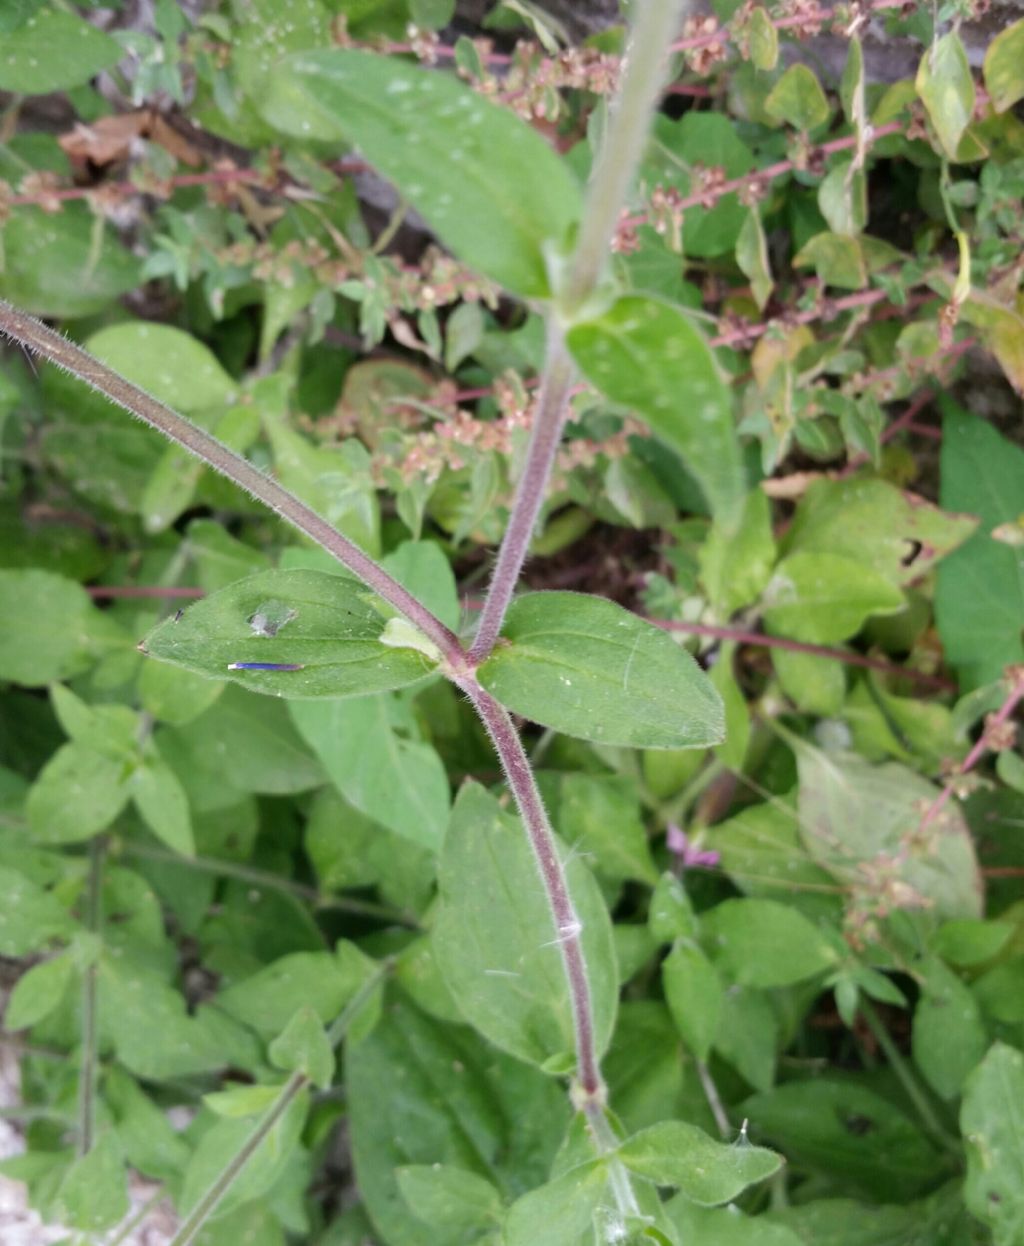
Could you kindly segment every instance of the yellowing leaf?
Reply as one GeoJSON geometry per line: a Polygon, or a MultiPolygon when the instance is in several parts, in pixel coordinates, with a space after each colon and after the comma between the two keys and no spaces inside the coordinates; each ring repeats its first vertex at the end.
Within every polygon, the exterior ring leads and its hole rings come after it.
{"type": "Polygon", "coordinates": [[[766,240],[758,208],[754,205],[747,213],[736,244],[736,262],[750,281],[752,293],[759,310],[763,311],[774,284],[770,271],[766,240]]]}
{"type": "Polygon", "coordinates": [[[766,10],[758,5],[751,13],[747,34],[750,60],[757,69],[767,71],[774,69],[778,59],[778,50],[779,46],[777,30],[766,10]]]}
{"type": "Polygon", "coordinates": [[[790,67],[777,82],[765,101],[765,109],[773,117],[803,131],[814,129],[828,120],[830,109],[822,87],[812,70],[800,63],[790,67]]]}
{"type": "Polygon", "coordinates": [[[975,101],[975,87],[964,47],[958,35],[951,31],[924,53],[917,73],[915,85],[946,155],[956,161],[959,143],[972,117],[975,101]]]}
{"type": "Polygon", "coordinates": [[[986,52],[983,69],[985,84],[993,106],[998,113],[1004,112],[1024,96],[1024,19],[1020,19],[1002,31],[993,39],[986,52]]]}

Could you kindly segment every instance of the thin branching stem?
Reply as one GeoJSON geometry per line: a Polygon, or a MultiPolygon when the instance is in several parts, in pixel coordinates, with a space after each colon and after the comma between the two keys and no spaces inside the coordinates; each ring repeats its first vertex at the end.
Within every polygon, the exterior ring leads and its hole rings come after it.
{"type": "Polygon", "coordinates": [[[127,856],[162,863],[251,884],[284,893],[306,901],[317,908],[341,911],[415,929],[420,926],[414,915],[386,905],[347,896],[336,896],[259,868],[219,859],[200,856],[186,857],[154,844],[139,842],[127,842],[120,847],[120,852],[127,856]]]}
{"type": "Polygon", "coordinates": [[[449,662],[461,663],[464,654],[457,637],[427,608],[355,544],[342,535],[330,523],[240,455],[40,321],[0,299],[0,332],[57,366],[63,368],[225,476],[312,539],[393,606],[434,643],[449,662]]]}
{"type": "Polygon", "coordinates": [[[565,344],[563,322],[579,313],[597,289],[605,271],[619,218],[643,153],[651,118],[663,84],[668,45],[678,29],[686,0],[643,0],[638,10],[608,128],[587,193],[577,245],[569,261],[563,287],[556,292],[556,306],[549,312],[545,365],[527,455],[470,654],[472,663],[484,661],[496,643],[531,543],[560,441],[575,377],[574,365],[565,344]]]}
{"type": "Polygon", "coordinates": [[[584,1105],[584,1116],[596,1151],[607,1158],[607,1169],[608,1185],[618,1212],[624,1216],[640,1216],[640,1210],[629,1172],[615,1153],[619,1142],[609,1122],[605,1107],[598,1102],[590,1101],[584,1105]]]}
{"type": "Polygon", "coordinates": [[[471,662],[482,662],[493,649],[529,550],[538,516],[542,506],[561,437],[575,376],[575,370],[559,326],[549,320],[545,367],[524,468],[518,483],[515,498],[470,653],[471,662]]]}
{"type": "Polygon", "coordinates": [[[578,242],[572,257],[564,288],[560,293],[560,311],[572,314],[586,303],[602,279],[611,253],[611,244],[636,173],[646,149],[651,120],[664,84],[669,47],[680,26],[688,0],[640,0],[624,60],[619,88],[611,106],[609,123],[590,182],[578,242]]]}
{"type": "MultiPolygon", "coordinates": [[[[95,1138],[96,1084],[98,1053],[97,1011],[97,967],[94,960],[84,970],[82,981],[81,1008],[81,1059],[79,1075],[77,1152],[80,1157],[89,1154],[95,1138]]],[[[106,841],[98,836],[90,841],[86,897],[85,924],[90,933],[99,934],[102,922],[102,883],[106,841]]]]}
{"type": "Polygon", "coordinates": [[[919,1083],[909,1064],[900,1051],[871,1001],[861,993],[858,1007],[869,1029],[887,1058],[892,1069],[918,1114],[921,1123],[928,1135],[950,1154],[958,1157],[962,1154],[959,1142],[949,1134],[940,1121],[926,1092],[919,1083]]]}
{"type": "MultiPolygon", "coordinates": [[[[169,1246],[189,1246],[226,1195],[261,1145],[284,1116],[289,1107],[310,1083],[308,1076],[297,1070],[283,1084],[277,1096],[257,1122],[243,1144],[200,1198],[172,1240],[169,1246]]],[[[380,963],[374,973],[368,977],[329,1029],[327,1036],[332,1047],[337,1047],[343,1040],[353,1020],[393,967],[390,959],[380,963]]]]}
{"type": "Polygon", "coordinates": [[[523,821],[552,915],[556,942],[560,949],[569,991],[574,1025],[578,1081],[585,1102],[604,1103],[605,1091],[597,1050],[591,992],[581,939],[582,926],[569,892],[564,868],[557,849],[556,841],[527,756],[518,733],[507,711],[473,679],[466,679],[459,684],[474,705],[493,743],[523,821]]]}

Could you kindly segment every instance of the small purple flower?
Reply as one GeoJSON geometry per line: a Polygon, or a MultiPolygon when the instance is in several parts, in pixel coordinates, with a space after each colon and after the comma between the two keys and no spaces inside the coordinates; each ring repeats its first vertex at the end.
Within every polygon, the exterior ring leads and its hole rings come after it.
{"type": "Polygon", "coordinates": [[[669,851],[679,858],[682,868],[695,867],[712,867],[719,865],[721,854],[716,850],[704,850],[692,847],[685,832],[675,824],[669,824],[667,830],[667,844],[669,851]]]}

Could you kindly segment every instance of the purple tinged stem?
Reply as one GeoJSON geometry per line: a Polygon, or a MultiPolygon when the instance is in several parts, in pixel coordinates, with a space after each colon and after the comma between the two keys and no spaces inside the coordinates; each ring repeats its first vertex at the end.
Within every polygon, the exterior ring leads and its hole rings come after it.
{"type": "Polygon", "coordinates": [[[527,755],[508,712],[472,678],[458,680],[458,685],[472,701],[493,743],[522,819],[549,902],[570,996],[576,1042],[577,1074],[584,1102],[603,1105],[606,1095],[597,1052],[590,987],[581,939],[582,926],[572,901],[552,830],[527,755]]]}
{"type": "Polygon", "coordinates": [[[215,469],[311,538],[405,616],[429,638],[449,661],[461,665],[465,655],[457,637],[426,607],[356,545],[337,531],[331,524],[247,460],[64,337],[35,318],[0,300],[0,331],[58,367],[63,368],[215,469]]]}

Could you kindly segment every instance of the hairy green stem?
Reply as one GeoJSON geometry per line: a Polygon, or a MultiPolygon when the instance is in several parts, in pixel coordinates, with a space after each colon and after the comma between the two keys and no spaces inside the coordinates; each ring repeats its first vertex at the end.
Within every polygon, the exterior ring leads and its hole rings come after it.
{"type": "Polygon", "coordinates": [[[710,1109],[722,1139],[729,1142],[732,1132],[730,1122],[712,1075],[705,1061],[697,1060],[696,1065],[700,1082],[710,1109]]]}
{"type": "Polygon", "coordinates": [[[588,301],[604,274],[622,209],[645,151],[651,120],[661,93],[670,46],[679,29],[687,0],[637,0],[634,23],[623,63],[620,85],[611,107],[608,128],[592,174],[577,245],[569,265],[568,277],[560,294],[559,309],[564,314],[573,315],[588,301]]]}
{"type": "Polygon", "coordinates": [[[565,344],[563,321],[572,319],[588,301],[602,279],[621,211],[645,149],[650,122],[662,88],[668,47],[677,30],[686,0],[640,0],[609,125],[589,184],[577,245],[569,261],[565,281],[548,316],[547,348],[539,398],[526,459],[470,653],[471,663],[480,664],[493,649],[527,557],[560,442],[576,370],[565,344]]]}
{"type": "Polygon", "coordinates": [[[459,665],[465,656],[457,637],[426,607],[356,545],[342,535],[330,523],[246,459],[63,336],[36,319],[0,299],[0,332],[57,366],[63,368],[225,476],[312,539],[392,605],[434,643],[449,662],[459,665]]]}
{"type": "MultiPolygon", "coordinates": [[[[82,980],[81,1060],[79,1074],[77,1151],[80,1157],[90,1153],[95,1136],[96,1094],[96,1080],[98,1053],[97,1014],[97,967],[94,961],[85,968],[82,980]]],[[[102,881],[105,850],[105,841],[100,835],[90,840],[86,900],[85,925],[90,932],[98,935],[102,922],[102,881]]]]}
{"type": "MultiPolygon", "coordinates": [[[[170,1246],[189,1246],[267,1137],[282,1118],[290,1105],[310,1083],[304,1072],[296,1071],[284,1083],[278,1095],[260,1118],[243,1144],[204,1193],[172,1239],[170,1246]]],[[[340,1044],[355,1017],[392,968],[392,962],[387,960],[380,963],[377,969],[361,986],[329,1029],[327,1036],[332,1048],[340,1044]]]]}
{"type": "Polygon", "coordinates": [[[619,1143],[609,1123],[604,1106],[592,1100],[584,1106],[584,1114],[595,1148],[599,1154],[607,1158],[607,1171],[609,1187],[618,1212],[624,1216],[640,1216],[640,1210],[628,1170],[615,1153],[619,1143]]]}
{"type": "Polygon", "coordinates": [[[538,516],[543,503],[562,432],[575,373],[560,327],[549,320],[545,367],[524,468],[519,479],[512,508],[470,653],[470,662],[481,663],[494,647],[529,550],[538,516]]]}
{"type": "Polygon", "coordinates": [[[607,1095],[597,1051],[590,986],[581,940],[582,926],[569,892],[564,867],[557,850],[554,834],[521,739],[507,711],[473,679],[464,679],[458,685],[472,701],[493,743],[522,819],[548,901],[569,990],[574,1026],[578,1079],[584,1105],[593,1102],[603,1107],[607,1095]]]}

